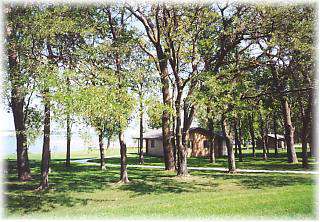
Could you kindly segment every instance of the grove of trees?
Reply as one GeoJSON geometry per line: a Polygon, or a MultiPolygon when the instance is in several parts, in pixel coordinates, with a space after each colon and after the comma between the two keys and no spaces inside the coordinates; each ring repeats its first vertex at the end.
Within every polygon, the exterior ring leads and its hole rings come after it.
{"type": "Polygon", "coordinates": [[[312,138],[315,79],[315,21],[316,15],[315,4],[261,5],[238,3],[202,3],[184,4],[152,3],[136,4],[115,4],[87,5],[56,5],[52,4],[24,5],[6,4],[5,9],[6,21],[5,26],[7,69],[4,86],[6,104],[13,115],[17,145],[17,175],[19,180],[25,181],[31,178],[27,147],[37,135],[43,134],[40,190],[48,188],[50,167],[50,137],[52,121],[61,121],[65,127],[67,138],[66,167],[70,166],[70,145],[72,138],[72,125],[78,122],[94,128],[98,134],[101,170],[105,170],[105,139],[118,138],[121,156],[119,180],[124,183],[130,182],[127,170],[127,150],[124,132],[133,118],[139,118],[140,136],[139,162],[143,164],[142,138],[146,118],[150,127],[162,127],[165,170],[176,171],[178,176],[188,176],[187,149],[187,136],[194,119],[210,132],[210,162],[215,162],[213,147],[213,133],[220,130],[226,141],[228,156],[228,168],[230,173],[236,172],[236,159],[243,161],[243,148],[250,140],[253,157],[257,148],[263,149],[263,160],[272,152],[278,155],[277,145],[273,151],[267,147],[267,133],[285,134],[288,163],[298,163],[294,143],[302,143],[302,167],[308,168],[308,157],[315,154],[317,149],[314,145],[312,138]],[[257,147],[257,139],[263,140],[262,147],[257,147]]]}

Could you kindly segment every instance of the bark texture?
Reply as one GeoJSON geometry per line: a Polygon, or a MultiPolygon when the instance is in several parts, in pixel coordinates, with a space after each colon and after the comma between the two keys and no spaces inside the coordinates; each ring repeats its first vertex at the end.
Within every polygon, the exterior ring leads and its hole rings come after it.
{"type": "MultiPolygon", "coordinates": [[[[8,49],[8,64],[9,78],[11,85],[11,94],[10,103],[13,115],[16,137],[17,165],[18,180],[25,181],[31,179],[30,167],[29,166],[28,151],[26,130],[24,110],[24,104],[25,98],[24,89],[23,83],[21,83],[21,79],[18,61],[18,55],[14,38],[15,38],[16,31],[12,27],[11,31],[7,34],[7,38],[9,46],[8,49]]],[[[10,9],[10,13],[13,13],[12,9],[10,9]]]]}
{"type": "Polygon", "coordinates": [[[212,118],[208,118],[208,123],[209,139],[209,162],[211,163],[215,163],[215,159],[214,146],[214,129],[213,122],[212,118]]]}
{"type": "Polygon", "coordinates": [[[51,123],[50,110],[50,102],[47,96],[48,91],[47,90],[44,94],[44,104],[45,102],[44,109],[44,126],[43,135],[44,133],[43,142],[42,158],[41,165],[41,181],[38,190],[43,190],[48,188],[49,186],[49,179],[50,159],[51,155],[50,154],[50,127],[51,123]]]}
{"type": "Polygon", "coordinates": [[[144,164],[143,147],[143,106],[142,99],[142,95],[140,95],[140,121],[139,119],[140,126],[140,130],[139,147],[139,164],[144,164]]]}
{"type": "Polygon", "coordinates": [[[266,146],[266,142],[265,125],[261,112],[259,115],[259,121],[260,119],[259,123],[260,133],[262,145],[263,153],[263,157],[262,155],[263,160],[267,160],[266,146]]]}
{"type": "Polygon", "coordinates": [[[100,166],[101,170],[105,170],[106,169],[105,162],[105,152],[104,148],[103,135],[103,130],[100,130],[99,133],[99,142],[100,158],[100,166]]]}
{"type": "Polygon", "coordinates": [[[278,149],[279,145],[277,136],[278,134],[277,125],[277,121],[275,113],[273,116],[273,129],[275,137],[275,145],[274,150],[275,148],[275,156],[278,156],[278,149]]]}
{"type": "Polygon", "coordinates": [[[119,134],[120,150],[121,159],[120,176],[120,180],[119,182],[125,183],[129,183],[129,181],[127,171],[127,148],[124,139],[124,134],[122,130],[119,134]]]}
{"type": "Polygon", "coordinates": [[[221,122],[221,126],[223,135],[226,141],[227,150],[228,156],[228,169],[230,173],[232,173],[236,172],[235,158],[233,150],[231,137],[228,132],[227,126],[227,122],[224,116],[223,115],[221,122]]]}
{"type": "Polygon", "coordinates": [[[68,115],[67,118],[67,145],[66,160],[66,167],[69,167],[70,166],[71,152],[71,126],[70,115],[68,115]]]}
{"type": "Polygon", "coordinates": [[[182,140],[181,120],[181,102],[182,90],[178,88],[177,95],[176,104],[175,102],[176,114],[176,125],[175,134],[176,144],[178,152],[178,164],[177,175],[180,176],[186,176],[188,175],[187,162],[187,151],[186,146],[183,145],[182,140]]]}
{"type": "Polygon", "coordinates": [[[292,124],[291,117],[291,111],[286,97],[283,97],[281,100],[282,109],[283,117],[285,132],[285,137],[287,148],[287,154],[288,162],[291,163],[298,163],[298,161],[294,145],[294,133],[295,129],[292,124]]]}
{"type": "Polygon", "coordinates": [[[254,122],[254,118],[253,114],[251,114],[249,120],[250,128],[249,130],[251,139],[252,149],[252,156],[255,157],[255,150],[256,144],[255,139],[254,124],[253,126],[254,122]]]}

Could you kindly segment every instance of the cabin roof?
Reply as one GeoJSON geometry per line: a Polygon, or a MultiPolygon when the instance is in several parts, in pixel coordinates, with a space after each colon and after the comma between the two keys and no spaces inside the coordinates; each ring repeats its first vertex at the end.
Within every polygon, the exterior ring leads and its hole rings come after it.
{"type": "MultiPolygon", "coordinates": [[[[277,134],[277,139],[282,140],[285,138],[283,135],[281,135],[277,134]]],[[[269,133],[268,136],[269,137],[275,138],[275,134],[269,133]]]]}
{"type": "MultiPolygon", "coordinates": [[[[157,129],[146,131],[148,132],[143,133],[143,139],[162,139],[162,129],[160,128],[161,129],[157,129]]],[[[209,135],[208,129],[207,131],[206,129],[199,127],[191,127],[189,131],[190,132],[198,132],[205,135],[209,135]]],[[[222,132],[214,132],[214,135],[221,137],[223,137],[222,132]]],[[[141,137],[137,136],[134,136],[133,139],[138,139],[141,137]]],[[[174,132],[170,131],[172,137],[173,134],[173,133],[174,132]]]]}

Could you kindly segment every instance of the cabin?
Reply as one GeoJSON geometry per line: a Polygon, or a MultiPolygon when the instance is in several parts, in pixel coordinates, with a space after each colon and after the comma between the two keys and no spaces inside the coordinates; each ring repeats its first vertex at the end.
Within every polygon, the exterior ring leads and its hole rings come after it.
{"type": "MultiPolygon", "coordinates": [[[[268,138],[267,139],[267,147],[270,148],[275,148],[276,146],[276,141],[278,141],[278,148],[285,148],[285,137],[282,135],[277,134],[275,137],[275,134],[267,134],[268,138]]],[[[262,141],[260,138],[257,142],[257,147],[259,148],[261,147],[262,149],[262,141]]]]}
{"type": "MultiPolygon", "coordinates": [[[[210,152],[209,151],[209,133],[207,130],[200,127],[192,127],[189,131],[187,138],[187,153],[188,157],[192,156],[193,157],[197,157],[201,156],[204,157],[209,156],[210,152]]],[[[155,130],[147,132],[143,135],[143,140],[145,141],[144,145],[147,155],[163,157],[163,150],[162,129],[157,129],[159,130],[155,130]]],[[[226,156],[227,152],[226,143],[224,138],[221,133],[214,133],[214,152],[216,157],[226,156]]],[[[140,139],[135,137],[134,139],[140,139]]]]}

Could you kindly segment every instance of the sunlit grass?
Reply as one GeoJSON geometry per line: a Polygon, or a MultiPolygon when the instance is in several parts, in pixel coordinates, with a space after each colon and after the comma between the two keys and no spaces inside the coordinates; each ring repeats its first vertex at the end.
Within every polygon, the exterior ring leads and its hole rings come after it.
{"type": "Polygon", "coordinates": [[[14,161],[9,161],[5,195],[7,204],[5,210],[5,217],[56,218],[117,218],[121,217],[130,218],[142,217],[157,218],[169,217],[184,218],[248,217],[259,218],[277,218],[312,219],[316,218],[315,207],[315,185],[314,176],[310,175],[280,174],[230,174],[207,171],[190,171],[191,176],[187,178],[176,177],[174,172],[167,172],[157,169],[153,170],[133,168],[128,169],[130,184],[126,185],[117,184],[119,177],[119,167],[109,167],[104,171],[99,170],[98,166],[87,165],[72,163],[71,168],[66,169],[60,160],[53,160],[50,177],[50,190],[45,192],[37,192],[33,190],[39,183],[40,164],[38,160],[32,160],[31,163],[34,180],[22,183],[16,181],[16,173],[14,161]]]}

